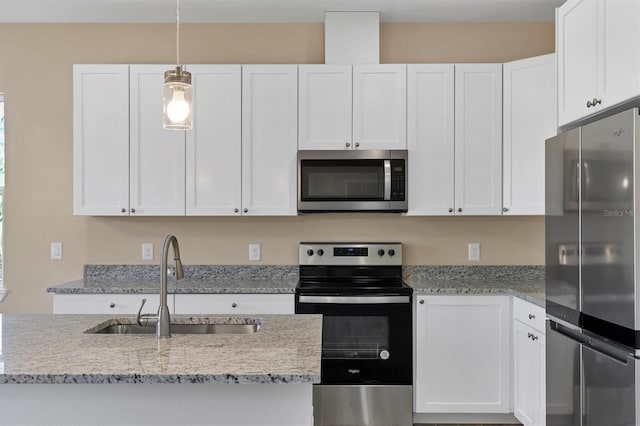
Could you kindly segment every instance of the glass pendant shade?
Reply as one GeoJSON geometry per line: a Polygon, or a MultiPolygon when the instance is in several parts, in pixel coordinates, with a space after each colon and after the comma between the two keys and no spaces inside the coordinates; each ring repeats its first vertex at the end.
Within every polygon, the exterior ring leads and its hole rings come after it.
{"type": "Polygon", "coordinates": [[[166,71],[163,93],[163,126],[165,129],[180,130],[188,130],[192,129],[193,117],[193,110],[191,76],[189,72],[183,71],[179,65],[175,70],[166,71]]]}

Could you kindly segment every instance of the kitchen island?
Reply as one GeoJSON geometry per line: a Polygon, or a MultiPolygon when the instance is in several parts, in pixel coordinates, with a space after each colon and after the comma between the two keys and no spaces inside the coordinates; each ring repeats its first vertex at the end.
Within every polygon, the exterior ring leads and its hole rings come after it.
{"type": "Polygon", "coordinates": [[[255,321],[261,323],[258,332],[247,334],[174,334],[170,339],[156,340],[154,335],[115,335],[86,333],[107,321],[134,322],[135,318],[104,315],[0,315],[0,424],[63,425],[177,425],[309,425],[313,423],[312,384],[320,382],[320,366],[322,321],[319,315],[261,315],[250,318],[211,316],[172,316],[172,322],[193,323],[231,323],[255,321]]]}

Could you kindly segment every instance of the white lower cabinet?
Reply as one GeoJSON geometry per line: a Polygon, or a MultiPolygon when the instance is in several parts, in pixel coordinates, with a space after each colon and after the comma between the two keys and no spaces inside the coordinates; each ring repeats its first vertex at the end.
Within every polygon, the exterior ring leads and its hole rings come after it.
{"type": "Polygon", "coordinates": [[[506,295],[456,296],[418,296],[415,305],[416,323],[415,330],[414,411],[418,413],[511,413],[511,296],[506,295]]]}
{"type": "MultiPolygon", "coordinates": [[[[53,314],[137,314],[143,299],[147,299],[144,310],[144,312],[156,312],[159,305],[159,294],[55,294],[53,304],[53,314]]],[[[167,302],[170,312],[173,313],[174,305],[174,300],[173,295],[168,295],[167,302]]]]}
{"type": "Polygon", "coordinates": [[[294,294],[175,294],[175,314],[294,314],[294,294]]]}
{"type": "Polygon", "coordinates": [[[545,368],[545,353],[546,345],[545,338],[544,309],[520,299],[514,298],[514,319],[513,324],[514,346],[514,415],[525,426],[544,426],[546,421],[545,368]]]}

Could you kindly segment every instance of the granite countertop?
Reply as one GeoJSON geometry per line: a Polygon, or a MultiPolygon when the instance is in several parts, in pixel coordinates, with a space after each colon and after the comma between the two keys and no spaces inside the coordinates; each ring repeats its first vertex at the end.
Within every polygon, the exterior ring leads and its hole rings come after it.
{"type": "MultiPolygon", "coordinates": [[[[294,293],[298,280],[298,266],[263,265],[184,265],[185,276],[183,280],[177,281],[170,276],[168,280],[168,292],[178,294],[216,294],[220,293],[239,294],[249,294],[294,293]]],[[[158,266],[152,265],[85,265],[82,279],[47,288],[47,292],[62,294],[148,294],[160,293],[160,274],[158,266]]]]}
{"type": "Polygon", "coordinates": [[[513,295],[544,308],[545,306],[545,288],[544,281],[524,280],[485,281],[463,280],[448,280],[444,281],[432,280],[427,281],[421,280],[407,280],[407,282],[414,290],[414,294],[419,295],[469,295],[500,294],[513,295]]]}
{"type": "MultiPolygon", "coordinates": [[[[405,266],[403,270],[405,282],[414,289],[415,294],[444,294],[448,295],[463,294],[510,294],[545,308],[544,279],[544,268],[540,266],[405,266]]],[[[177,281],[170,278],[168,282],[168,293],[183,294],[247,294],[294,293],[298,280],[298,271],[297,266],[206,265],[185,266],[185,279],[177,281]]],[[[145,265],[85,265],[84,278],[64,284],[47,288],[48,292],[60,294],[154,294],[159,292],[159,272],[157,266],[145,265]]]]}
{"type": "Polygon", "coordinates": [[[515,296],[544,308],[545,300],[544,267],[540,266],[407,266],[405,270],[405,282],[414,288],[414,294],[421,295],[458,295],[507,294],[515,296]]]}
{"type": "MultiPolygon", "coordinates": [[[[0,353],[0,383],[26,383],[35,384],[64,383],[298,383],[305,382],[316,383],[320,382],[322,320],[320,315],[263,315],[255,316],[261,323],[260,330],[252,334],[174,335],[167,339],[157,340],[155,335],[125,335],[89,334],[84,332],[103,322],[123,318],[133,324],[136,317],[105,315],[24,315],[2,314],[0,318],[2,349],[0,353]]],[[[174,315],[171,322],[187,322],[245,323],[247,318],[222,316],[186,316],[174,315]]]]}
{"type": "MultiPolygon", "coordinates": [[[[179,281],[169,278],[168,283],[168,292],[176,294],[218,294],[222,293],[233,294],[293,294],[298,281],[297,275],[295,278],[268,279],[246,279],[241,278],[235,279],[228,278],[220,279],[199,279],[187,278],[179,281]]],[[[125,278],[111,279],[97,279],[89,280],[81,279],[47,288],[47,292],[59,294],[155,294],[160,292],[160,280],[134,278],[129,279],[125,278]]]]}

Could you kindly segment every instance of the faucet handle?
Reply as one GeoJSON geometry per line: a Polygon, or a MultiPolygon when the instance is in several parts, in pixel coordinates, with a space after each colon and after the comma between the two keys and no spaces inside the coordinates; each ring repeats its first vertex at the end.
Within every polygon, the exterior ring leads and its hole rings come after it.
{"type": "Polygon", "coordinates": [[[136,319],[137,324],[141,326],[154,326],[157,321],[157,316],[152,314],[142,314],[142,310],[147,300],[147,299],[143,297],[136,319]]]}

